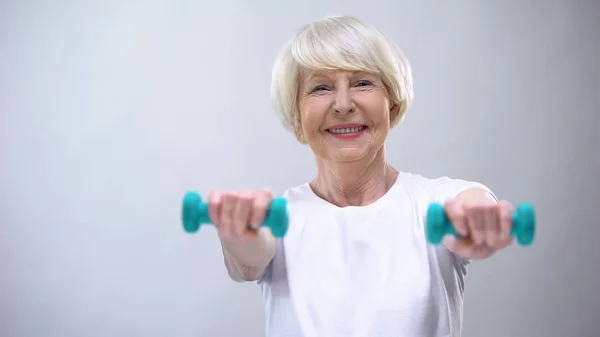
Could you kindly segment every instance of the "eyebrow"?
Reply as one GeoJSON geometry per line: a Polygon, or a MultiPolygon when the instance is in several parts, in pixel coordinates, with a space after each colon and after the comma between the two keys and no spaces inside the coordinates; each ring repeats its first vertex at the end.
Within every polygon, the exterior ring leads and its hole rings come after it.
{"type": "Polygon", "coordinates": [[[328,79],[331,77],[323,74],[324,73],[318,72],[312,72],[310,73],[304,77],[306,82],[308,82],[312,81],[316,79],[328,79]]]}

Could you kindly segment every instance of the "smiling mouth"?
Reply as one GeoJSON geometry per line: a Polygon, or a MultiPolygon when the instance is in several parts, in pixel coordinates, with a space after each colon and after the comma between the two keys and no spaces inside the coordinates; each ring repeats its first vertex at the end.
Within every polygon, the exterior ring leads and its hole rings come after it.
{"type": "Polygon", "coordinates": [[[343,128],[335,128],[327,129],[328,132],[335,134],[349,134],[356,133],[362,131],[368,127],[364,126],[359,126],[343,128]]]}

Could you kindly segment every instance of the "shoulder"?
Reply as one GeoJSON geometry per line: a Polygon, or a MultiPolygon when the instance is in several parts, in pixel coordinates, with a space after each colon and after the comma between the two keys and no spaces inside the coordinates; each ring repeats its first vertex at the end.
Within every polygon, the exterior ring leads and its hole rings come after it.
{"type": "Polygon", "coordinates": [[[315,196],[308,182],[307,182],[288,188],[283,192],[282,196],[287,199],[288,203],[296,205],[306,203],[314,203],[315,199],[315,196]]]}
{"type": "Polygon", "coordinates": [[[306,197],[308,194],[310,190],[310,186],[308,182],[306,182],[301,184],[290,187],[286,189],[285,190],[282,195],[286,197],[287,198],[299,198],[306,197]]]}
{"type": "Polygon", "coordinates": [[[419,174],[407,173],[401,173],[398,178],[403,180],[400,181],[407,188],[412,188],[413,190],[417,190],[427,195],[427,197],[433,201],[443,202],[454,197],[464,191],[471,188],[480,188],[485,190],[494,195],[490,188],[484,184],[480,182],[463,178],[452,177],[448,176],[428,177],[419,174]]]}

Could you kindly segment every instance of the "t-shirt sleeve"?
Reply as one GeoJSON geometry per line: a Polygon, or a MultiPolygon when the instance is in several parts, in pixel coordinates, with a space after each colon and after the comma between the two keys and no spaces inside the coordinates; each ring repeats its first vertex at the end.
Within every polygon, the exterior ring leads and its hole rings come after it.
{"type": "Polygon", "coordinates": [[[430,188],[430,193],[435,202],[443,203],[455,197],[462,192],[468,189],[476,187],[487,191],[497,200],[498,200],[495,194],[485,185],[478,182],[452,178],[448,177],[440,177],[431,181],[430,188]]]}

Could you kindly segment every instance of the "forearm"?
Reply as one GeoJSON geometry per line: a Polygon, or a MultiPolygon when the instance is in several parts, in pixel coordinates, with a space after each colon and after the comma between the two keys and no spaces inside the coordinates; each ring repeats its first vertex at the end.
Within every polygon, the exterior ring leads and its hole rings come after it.
{"type": "Polygon", "coordinates": [[[256,237],[244,243],[234,242],[227,239],[221,239],[221,243],[224,256],[229,268],[233,269],[240,278],[246,281],[253,281],[259,278],[275,255],[276,244],[276,240],[267,228],[262,228],[256,237]]]}

